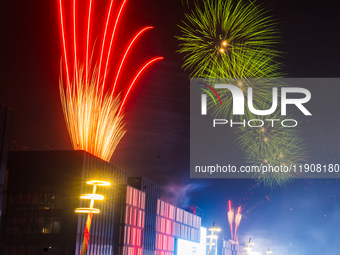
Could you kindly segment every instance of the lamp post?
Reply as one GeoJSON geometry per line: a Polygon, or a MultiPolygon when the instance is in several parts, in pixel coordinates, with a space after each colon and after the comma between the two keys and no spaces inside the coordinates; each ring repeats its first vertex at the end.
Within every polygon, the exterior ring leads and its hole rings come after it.
{"type": "Polygon", "coordinates": [[[246,243],[247,247],[243,248],[246,250],[246,253],[242,253],[248,255],[249,255],[249,253],[252,249],[250,246],[255,244],[251,242],[251,238],[249,238],[249,242],[246,243]]]}
{"type": "Polygon", "coordinates": [[[108,186],[111,184],[110,183],[106,181],[105,181],[94,180],[86,182],[86,183],[93,186],[92,194],[84,194],[79,197],[82,199],[86,199],[90,200],[90,206],[87,208],[78,208],[74,211],[77,213],[88,213],[87,221],[86,222],[84,232],[84,238],[82,248],[80,255],[85,255],[88,247],[89,235],[90,228],[92,220],[93,214],[99,214],[100,210],[96,208],[93,208],[95,199],[96,200],[103,200],[105,196],[97,194],[96,193],[97,186],[108,186]]]}
{"type": "MultiPolygon", "coordinates": [[[[209,250],[208,255],[212,254],[211,253],[211,249],[212,245],[215,245],[215,243],[213,243],[213,239],[216,239],[216,246],[217,244],[217,237],[218,239],[217,235],[213,235],[214,231],[220,232],[222,230],[219,228],[215,228],[215,222],[213,222],[213,227],[208,229],[210,232],[211,230],[211,234],[206,236],[206,238],[210,238],[210,239],[209,243],[206,243],[206,245],[209,245],[209,250]]],[[[217,250],[217,247],[216,248],[217,250]]]]}
{"type": "Polygon", "coordinates": [[[272,251],[269,250],[269,247],[268,250],[266,252],[267,255],[272,254],[272,251]]]}

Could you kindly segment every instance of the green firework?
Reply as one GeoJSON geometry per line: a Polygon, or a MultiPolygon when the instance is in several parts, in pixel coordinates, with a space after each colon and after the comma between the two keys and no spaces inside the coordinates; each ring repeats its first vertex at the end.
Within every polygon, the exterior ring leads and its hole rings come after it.
{"type": "MultiPolygon", "coordinates": [[[[305,163],[307,156],[306,149],[307,147],[305,141],[299,136],[297,128],[282,127],[279,114],[275,114],[271,116],[256,116],[248,113],[248,119],[257,120],[251,122],[251,126],[260,126],[258,127],[251,127],[241,128],[236,132],[238,145],[244,153],[247,164],[251,166],[269,165],[273,166],[286,167],[291,168],[291,166],[305,163]]],[[[253,173],[253,177],[257,178],[267,185],[272,186],[278,185],[281,186],[299,175],[292,170],[285,172],[267,172],[263,174],[260,172],[253,173]]],[[[287,116],[286,119],[291,119],[291,116],[287,116]]],[[[292,123],[286,123],[287,125],[291,125],[292,123]]]]}
{"type": "Polygon", "coordinates": [[[192,70],[191,77],[262,77],[260,78],[277,76],[277,63],[273,60],[281,54],[274,47],[278,42],[277,22],[268,13],[265,9],[253,3],[244,1],[228,1],[208,0],[202,3],[202,6],[196,1],[192,10],[185,14],[187,19],[181,26],[182,35],[177,37],[181,42],[179,52],[185,54],[183,68],[192,70]]]}

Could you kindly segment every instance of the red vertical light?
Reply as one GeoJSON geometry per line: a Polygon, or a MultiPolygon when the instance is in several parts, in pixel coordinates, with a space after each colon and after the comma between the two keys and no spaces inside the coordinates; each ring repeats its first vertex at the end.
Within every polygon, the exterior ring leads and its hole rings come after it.
{"type": "MultiPolygon", "coordinates": [[[[105,80],[106,80],[108,64],[110,57],[112,46],[113,41],[115,34],[118,23],[120,19],[120,16],[127,0],[124,0],[122,4],[121,5],[120,9],[116,18],[116,19],[113,31],[111,35],[111,38],[108,52],[107,56],[106,63],[104,71],[103,85],[102,88],[101,96],[103,95],[105,80]]],[[[98,72],[101,73],[101,68],[99,68],[98,72]]],[[[100,64],[101,66],[101,62],[100,60],[100,64]]]]}
{"type": "Polygon", "coordinates": [[[78,93],[79,85],[78,66],[77,53],[77,47],[76,24],[76,0],[73,0],[73,33],[74,51],[74,61],[75,79],[77,91],[78,93]]]}
{"type": "MultiPolygon", "coordinates": [[[[99,84],[99,82],[101,71],[102,62],[103,58],[104,50],[107,34],[108,25],[110,18],[112,10],[113,2],[115,1],[111,0],[106,20],[104,32],[101,49],[99,64],[98,70],[98,74],[96,88],[96,92],[98,92],[99,84]]],[[[103,81],[103,85],[104,83],[106,81],[103,81]]]]}
{"type": "Polygon", "coordinates": [[[85,72],[85,80],[86,86],[88,85],[89,67],[89,49],[90,31],[91,18],[92,6],[92,0],[89,0],[88,17],[87,27],[86,44],[86,49],[85,72]]]}

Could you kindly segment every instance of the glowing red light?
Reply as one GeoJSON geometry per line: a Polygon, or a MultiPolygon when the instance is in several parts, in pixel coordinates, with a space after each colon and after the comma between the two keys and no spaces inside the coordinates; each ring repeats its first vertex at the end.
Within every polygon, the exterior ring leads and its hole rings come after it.
{"type": "Polygon", "coordinates": [[[86,74],[85,81],[86,85],[88,84],[89,66],[89,46],[90,30],[91,18],[92,4],[92,0],[89,0],[89,5],[88,18],[87,29],[86,46],[86,55],[85,72],[85,76],[86,74]]]}

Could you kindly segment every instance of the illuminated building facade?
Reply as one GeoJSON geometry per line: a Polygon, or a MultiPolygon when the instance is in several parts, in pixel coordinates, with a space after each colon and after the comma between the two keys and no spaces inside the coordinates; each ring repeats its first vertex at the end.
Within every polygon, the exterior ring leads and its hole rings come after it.
{"type": "MultiPolygon", "coordinates": [[[[178,255],[177,248],[179,240],[181,240],[199,244],[201,240],[201,217],[186,211],[161,200],[161,187],[158,185],[142,177],[137,177],[135,178],[128,178],[129,185],[133,186],[145,192],[146,196],[145,232],[143,246],[143,255],[178,255]]],[[[204,237],[204,242],[206,241],[204,237]]],[[[199,254],[197,250],[197,255],[199,254]]]]}
{"type": "Polygon", "coordinates": [[[13,111],[6,107],[2,105],[0,105],[0,218],[1,216],[2,206],[5,201],[3,201],[3,197],[5,186],[4,187],[6,177],[7,165],[7,161],[10,139],[11,128],[13,113],[13,111]]]}
{"type": "Polygon", "coordinates": [[[119,227],[119,243],[118,254],[121,255],[143,255],[143,242],[145,219],[145,193],[141,191],[130,186],[124,186],[120,188],[120,192],[119,199],[122,199],[119,203],[120,214],[119,227]]]}

